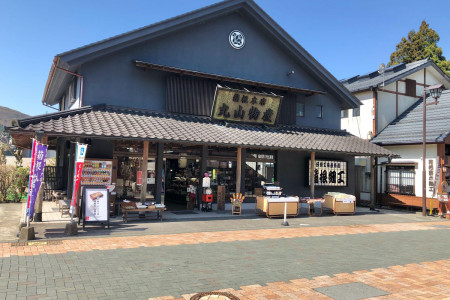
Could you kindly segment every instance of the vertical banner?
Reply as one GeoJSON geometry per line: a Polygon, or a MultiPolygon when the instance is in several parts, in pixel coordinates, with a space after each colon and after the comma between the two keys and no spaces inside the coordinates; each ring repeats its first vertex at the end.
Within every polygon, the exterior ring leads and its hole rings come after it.
{"type": "Polygon", "coordinates": [[[30,201],[29,202],[29,206],[27,210],[29,218],[33,217],[35,203],[39,189],[40,189],[45,167],[47,151],[47,145],[43,145],[37,142],[34,152],[35,152],[33,171],[29,196],[30,201]]]}
{"type": "Polygon", "coordinates": [[[85,144],[81,144],[77,143],[75,159],[75,163],[74,178],[72,196],[71,205],[70,207],[71,219],[73,222],[73,217],[75,210],[77,198],[77,194],[81,179],[82,171],[86,154],[87,145],[85,144]]]}
{"type": "Polygon", "coordinates": [[[27,203],[27,207],[25,216],[26,218],[29,214],[30,207],[31,191],[32,186],[31,184],[33,179],[34,163],[35,165],[36,151],[35,153],[37,143],[39,143],[34,139],[33,138],[32,147],[32,153],[30,170],[29,179],[28,190],[27,203]]]}

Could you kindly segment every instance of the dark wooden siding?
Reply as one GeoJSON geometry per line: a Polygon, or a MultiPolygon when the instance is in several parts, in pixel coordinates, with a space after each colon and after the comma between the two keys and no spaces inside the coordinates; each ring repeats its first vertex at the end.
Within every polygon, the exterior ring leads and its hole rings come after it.
{"type": "Polygon", "coordinates": [[[289,94],[284,95],[281,106],[278,119],[278,123],[283,124],[292,125],[296,123],[296,95],[291,93],[287,93],[289,94]]]}
{"type": "Polygon", "coordinates": [[[185,76],[169,76],[167,80],[167,112],[209,116],[211,112],[216,87],[216,83],[210,80],[200,79],[185,76]]]}
{"type": "MultiPolygon", "coordinates": [[[[214,99],[216,87],[218,83],[212,80],[184,76],[172,75],[167,78],[167,111],[173,113],[208,116],[210,116],[214,99]]],[[[255,87],[245,86],[222,82],[220,84],[225,87],[237,89],[245,89],[261,93],[268,93],[272,92],[276,94],[284,96],[281,106],[278,118],[278,123],[283,124],[296,124],[296,119],[295,115],[296,107],[296,94],[274,91],[270,91],[255,87]]]]}

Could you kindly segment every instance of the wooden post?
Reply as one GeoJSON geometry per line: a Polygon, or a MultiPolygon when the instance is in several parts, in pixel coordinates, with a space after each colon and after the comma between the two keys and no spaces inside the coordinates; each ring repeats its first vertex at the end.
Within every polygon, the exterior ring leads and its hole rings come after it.
{"type": "Polygon", "coordinates": [[[241,187],[242,169],[242,149],[243,148],[239,147],[237,149],[237,157],[236,176],[236,193],[240,193],[241,191],[241,187]]]}
{"type": "MultiPolygon", "coordinates": [[[[41,183],[40,187],[37,194],[35,205],[35,209],[33,221],[36,222],[42,222],[42,214],[43,198],[44,180],[46,179],[42,178],[44,179],[41,183]]],[[[42,144],[47,144],[48,142],[48,137],[43,135],[42,133],[37,133],[36,137],[38,142],[42,144]]]]}
{"type": "Polygon", "coordinates": [[[162,184],[163,179],[162,175],[163,169],[163,159],[164,145],[162,142],[158,142],[160,143],[157,143],[157,148],[156,169],[156,179],[155,196],[155,201],[158,203],[163,203],[162,198],[162,184]]]}
{"type": "Polygon", "coordinates": [[[375,200],[376,196],[375,183],[375,169],[374,158],[372,157],[370,158],[371,182],[371,195],[370,210],[374,210],[375,208],[375,200]]]}
{"type": "Polygon", "coordinates": [[[204,175],[205,172],[206,174],[207,166],[207,165],[208,146],[204,145],[203,144],[201,151],[200,171],[200,175],[198,187],[197,192],[197,207],[200,211],[200,207],[202,200],[203,193],[202,182],[204,175]]]}
{"type": "Polygon", "coordinates": [[[144,203],[146,199],[147,189],[147,170],[148,160],[149,142],[144,140],[143,145],[143,159],[141,168],[142,174],[142,180],[140,198],[142,204],[144,203]]]}
{"type": "Polygon", "coordinates": [[[314,179],[315,161],[315,152],[311,152],[311,156],[310,163],[311,164],[310,171],[310,185],[311,199],[314,199],[315,197],[315,188],[314,179]]]}

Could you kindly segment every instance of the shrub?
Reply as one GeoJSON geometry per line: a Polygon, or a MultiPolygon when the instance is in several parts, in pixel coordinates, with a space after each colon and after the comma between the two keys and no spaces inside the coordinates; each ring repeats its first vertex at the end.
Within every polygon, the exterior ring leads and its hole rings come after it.
{"type": "Polygon", "coordinates": [[[14,183],[15,171],[16,168],[12,166],[2,165],[0,165],[0,202],[4,202],[7,199],[8,191],[13,184],[14,183]]]}

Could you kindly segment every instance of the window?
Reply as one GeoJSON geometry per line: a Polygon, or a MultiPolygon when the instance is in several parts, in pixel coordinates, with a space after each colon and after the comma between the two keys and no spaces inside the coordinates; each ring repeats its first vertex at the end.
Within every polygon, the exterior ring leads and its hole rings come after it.
{"type": "Polygon", "coordinates": [[[360,115],[360,107],[356,108],[354,108],[353,111],[353,117],[361,116],[360,115]]]}
{"type": "Polygon", "coordinates": [[[316,117],[319,118],[323,118],[323,106],[321,105],[316,105],[316,117]]]}
{"type": "Polygon", "coordinates": [[[414,97],[418,97],[416,95],[416,82],[415,80],[407,79],[405,81],[405,90],[406,96],[414,97]]]}
{"type": "Polygon", "coordinates": [[[341,110],[341,118],[348,118],[348,110],[341,110]]]}
{"type": "Polygon", "coordinates": [[[304,117],[305,110],[305,106],[304,103],[300,102],[297,102],[296,105],[296,116],[299,117],[304,117]]]}
{"type": "Polygon", "coordinates": [[[414,195],[415,171],[413,166],[387,166],[387,184],[386,191],[389,193],[397,194],[414,195]]]}

